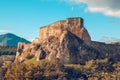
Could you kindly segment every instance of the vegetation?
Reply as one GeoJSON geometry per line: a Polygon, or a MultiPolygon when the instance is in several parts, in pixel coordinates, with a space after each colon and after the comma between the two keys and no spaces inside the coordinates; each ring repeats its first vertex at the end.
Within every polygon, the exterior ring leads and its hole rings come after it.
{"type": "Polygon", "coordinates": [[[0,80],[4,78],[6,72],[8,67],[11,65],[15,58],[15,56],[11,55],[4,55],[0,56],[0,80]]]}
{"type": "Polygon", "coordinates": [[[0,80],[35,80],[120,80],[120,61],[119,54],[111,56],[107,58],[102,59],[90,60],[88,61],[84,64],[61,64],[58,59],[54,59],[50,61],[45,59],[43,60],[37,61],[35,57],[33,59],[33,56],[26,53],[25,58],[28,59],[20,63],[16,62],[14,62],[15,57],[16,47],[0,47],[0,80]],[[2,55],[4,54],[12,54],[10,55],[2,55]]]}
{"type": "Polygon", "coordinates": [[[118,80],[120,79],[119,74],[120,76],[120,62],[114,63],[114,64],[109,61],[108,59],[96,60],[91,60],[87,62],[86,63],[85,65],[75,64],[61,64],[58,59],[53,59],[52,61],[44,60],[36,61],[36,59],[34,58],[29,60],[28,60],[21,63],[13,63],[8,69],[5,75],[5,79],[10,80],[8,79],[16,80],[14,79],[21,80],[25,80],[23,79],[28,80],[118,80]]]}
{"type": "Polygon", "coordinates": [[[9,67],[7,72],[5,76],[5,78],[9,80],[10,79],[16,80],[14,79],[20,80],[24,80],[22,79],[29,80],[37,80],[35,79],[39,80],[37,79],[43,80],[47,80],[58,79],[64,76],[65,74],[63,73],[61,69],[62,69],[62,65],[60,64],[59,64],[58,60],[53,60],[50,62],[47,60],[35,61],[35,59],[31,59],[34,61],[30,61],[32,60],[26,62],[20,63],[14,63],[9,67]]]}

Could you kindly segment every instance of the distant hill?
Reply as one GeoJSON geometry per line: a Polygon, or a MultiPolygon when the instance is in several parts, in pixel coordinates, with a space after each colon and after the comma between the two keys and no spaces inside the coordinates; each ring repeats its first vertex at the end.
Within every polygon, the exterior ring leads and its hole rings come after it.
{"type": "Polygon", "coordinates": [[[19,41],[20,42],[30,43],[31,42],[23,38],[19,37],[14,34],[10,33],[6,33],[8,34],[4,34],[0,35],[0,46],[17,46],[19,41]]]}
{"type": "Polygon", "coordinates": [[[109,43],[120,42],[120,39],[112,37],[102,37],[104,38],[100,39],[100,43],[101,42],[109,43]]]}

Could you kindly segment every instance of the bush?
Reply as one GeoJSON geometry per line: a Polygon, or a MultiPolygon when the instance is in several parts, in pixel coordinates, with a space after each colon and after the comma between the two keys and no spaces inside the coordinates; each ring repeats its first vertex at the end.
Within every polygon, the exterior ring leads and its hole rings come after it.
{"type": "Polygon", "coordinates": [[[26,63],[14,63],[9,67],[7,72],[5,76],[6,79],[10,79],[10,78],[14,80],[16,79],[21,80],[19,79],[24,79],[33,80],[38,79],[42,80],[40,79],[44,80],[53,79],[58,79],[60,77],[64,76],[64,71],[63,73],[61,69],[62,65],[58,64],[58,61],[54,60],[50,62],[47,60],[42,60],[38,62],[37,60],[36,62],[34,61],[28,64],[28,62],[26,63]]]}

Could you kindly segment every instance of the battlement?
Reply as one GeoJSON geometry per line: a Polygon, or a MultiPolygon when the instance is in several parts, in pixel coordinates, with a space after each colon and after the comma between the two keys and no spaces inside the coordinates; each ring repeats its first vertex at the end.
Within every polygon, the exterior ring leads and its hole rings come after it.
{"type": "Polygon", "coordinates": [[[67,24],[81,26],[79,27],[84,27],[84,20],[82,18],[78,17],[74,18],[67,18],[66,20],[67,24]]]}

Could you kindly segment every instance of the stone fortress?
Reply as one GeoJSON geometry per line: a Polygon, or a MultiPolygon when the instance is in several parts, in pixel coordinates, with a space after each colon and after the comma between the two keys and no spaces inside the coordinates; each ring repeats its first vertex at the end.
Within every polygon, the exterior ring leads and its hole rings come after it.
{"type": "Polygon", "coordinates": [[[84,26],[84,20],[81,18],[67,18],[66,20],[62,20],[54,23],[47,26],[41,27],[40,29],[39,36],[40,34],[39,38],[36,38],[31,44],[19,43],[18,46],[16,57],[16,61],[22,62],[22,61],[26,60],[26,56],[32,57],[36,57],[38,61],[39,60],[43,59],[47,59],[51,60],[53,58],[57,58],[61,60],[61,62],[66,63],[79,63],[79,61],[80,61],[78,56],[80,53],[80,51],[78,49],[83,42],[88,45],[90,45],[91,41],[91,39],[87,31],[84,26]],[[77,49],[78,51],[74,51],[77,49]],[[82,43],[80,42],[83,41],[82,43]],[[74,49],[75,47],[76,49],[74,49]]]}
{"type": "Polygon", "coordinates": [[[114,53],[119,54],[120,47],[119,45],[109,44],[102,43],[93,41],[92,42],[88,32],[85,28],[84,25],[84,21],[83,19],[78,17],[79,18],[67,18],[66,20],[62,20],[54,23],[47,26],[42,27],[40,28],[39,37],[34,40],[29,44],[27,44],[19,42],[17,50],[15,62],[23,62],[27,60],[35,58],[37,61],[41,60],[46,59],[50,60],[56,58],[61,62],[64,63],[68,63],[72,64],[76,63],[81,64],[85,64],[86,61],[93,59],[103,59],[109,56],[106,55],[109,55],[110,57],[116,54],[112,54],[114,53]]]}
{"type": "Polygon", "coordinates": [[[69,31],[77,36],[81,39],[85,41],[84,42],[88,43],[89,44],[91,40],[91,39],[87,31],[84,26],[84,20],[81,18],[67,18],[66,20],[62,20],[54,23],[50,25],[42,27],[41,29],[40,27],[40,31],[39,34],[40,32],[39,36],[40,34],[40,39],[43,40],[49,37],[49,36],[53,36],[60,37],[60,36],[63,32],[67,30],[68,31],[69,31]]]}

